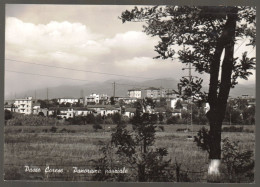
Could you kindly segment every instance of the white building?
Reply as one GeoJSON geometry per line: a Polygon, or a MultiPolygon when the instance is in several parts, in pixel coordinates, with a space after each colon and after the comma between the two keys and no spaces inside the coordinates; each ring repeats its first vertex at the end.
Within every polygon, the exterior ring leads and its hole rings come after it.
{"type": "Polygon", "coordinates": [[[4,105],[4,110],[8,110],[12,112],[18,112],[18,107],[13,105],[13,104],[9,105],[4,105]]]}
{"type": "Polygon", "coordinates": [[[129,118],[133,117],[135,115],[136,109],[137,108],[125,108],[125,112],[124,112],[123,116],[127,116],[129,118]]]}
{"type": "Polygon", "coordinates": [[[121,109],[120,106],[116,105],[90,105],[89,104],[88,109],[93,110],[93,113],[96,115],[100,114],[102,116],[106,116],[110,114],[121,113],[121,109]]]}
{"type": "Polygon", "coordinates": [[[70,104],[77,103],[79,102],[79,99],[71,98],[59,98],[58,100],[59,104],[66,103],[64,104],[68,103],[72,103],[70,104]]]}
{"type": "Polygon", "coordinates": [[[32,107],[33,113],[34,114],[38,115],[40,111],[40,103],[34,103],[32,107]]]}
{"type": "Polygon", "coordinates": [[[70,118],[74,118],[75,114],[74,109],[72,108],[61,108],[60,111],[60,113],[56,115],[62,118],[66,118],[66,119],[70,118]]]}
{"type": "Polygon", "coordinates": [[[141,89],[132,89],[128,90],[128,96],[131,98],[141,98],[141,91],[142,93],[141,89]]]}
{"type": "Polygon", "coordinates": [[[14,106],[17,107],[18,112],[24,114],[32,114],[33,110],[32,111],[33,104],[32,106],[33,102],[32,97],[27,97],[23,99],[15,99],[14,106]]]}
{"type": "Polygon", "coordinates": [[[100,100],[100,96],[101,95],[97,94],[92,93],[90,96],[86,96],[85,99],[85,105],[87,105],[89,103],[93,103],[98,104],[100,100]]]}

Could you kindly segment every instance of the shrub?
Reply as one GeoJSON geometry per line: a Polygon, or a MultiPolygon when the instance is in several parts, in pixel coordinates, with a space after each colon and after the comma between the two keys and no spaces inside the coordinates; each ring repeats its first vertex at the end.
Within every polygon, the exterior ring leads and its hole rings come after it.
{"type": "Polygon", "coordinates": [[[254,160],[252,159],[253,155],[253,151],[249,150],[243,151],[239,150],[238,143],[240,142],[236,141],[232,142],[227,138],[226,137],[223,141],[222,152],[222,160],[226,167],[226,172],[229,178],[229,182],[238,182],[249,181],[253,182],[254,180],[254,160]]]}
{"type": "Polygon", "coordinates": [[[29,126],[52,126],[62,123],[59,120],[52,118],[40,116],[34,115],[26,115],[14,113],[13,116],[13,118],[7,121],[7,125],[12,126],[20,126],[24,125],[29,126]]]}
{"type": "Polygon", "coordinates": [[[188,131],[188,132],[192,131],[188,128],[179,128],[175,130],[178,132],[183,132],[188,131]]]}
{"type": "Polygon", "coordinates": [[[5,110],[5,120],[9,120],[12,119],[13,115],[13,113],[11,111],[7,110],[5,110]]]}
{"type": "Polygon", "coordinates": [[[57,132],[57,127],[52,127],[50,130],[50,132],[55,133],[57,132]]]}
{"type": "Polygon", "coordinates": [[[167,124],[177,124],[179,119],[179,117],[173,116],[167,119],[167,124]]]}
{"type": "Polygon", "coordinates": [[[111,117],[108,117],[104,119],[103,123],[106,124],[113,124],[113,121],[111,117]]]}
{"type": "Polygon", "coordinates": [[[222,132],[243,132],[243,127],[239,127],[231,126],[229,127],[224,127],[222,128],[222,132]]]}
{"type": "Polygon", "coordinates": [[[95,131],[97,131],[99,129],[103,129],[103,127],[99,124],[93,124],[93,126],[92,126],[95,131]]]}

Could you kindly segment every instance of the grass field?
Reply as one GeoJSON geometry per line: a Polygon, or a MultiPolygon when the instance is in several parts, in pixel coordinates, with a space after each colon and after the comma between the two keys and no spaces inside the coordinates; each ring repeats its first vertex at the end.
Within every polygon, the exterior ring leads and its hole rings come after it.
{"type": "MultiPolygon", "coordinates": [[[[104,125],[102,130],[95,131],[91,125],[80,126],[76,125],[57,126],[55,130],[50,126],[5,126],[4,162],[5,180],[90,180],[91,175],[71,175],[72,167],[85,167],[92,168],[90,160],[100,158],[101,154],[99,149],[110,141],[113,130],[116,125],[104,125]],[[57,173],[49,174],[44,173],[44,169],[48,166],[57,168],[64,168],[65,171],[62,175],[57,173]],[[29,166],[33,168],[37,167],[41,168],[41,172],[25,172],[25,166],[29,166]]],[[[178,129],[183,129],[187,127],[186,125],[164,125],[164,131],[157,129],[155,147],[166,147],[169,153],[166,159],[171,159],[173,164],[175,162],[181,163],[181,169],[192,172],[203,171],[207,171],[208,157],[207,152],[200,150],[193,141],[187,136],[194,136],[202,126],[196,125],[193,126],[193,132],[179,132],[178,129]]],[[[244,129],[247,129],[251,132],[223,132],[222,138],[229,137],[230,140],[239,140],[240,150],[255,150],[255,135],[254,130],[255,126],[244,126],[244,129]]],[[[133,127],[129,125],[127,127],[130,131],[133,127]]],[[[206,177],[202,174],[201,178],[206,177]]]]}

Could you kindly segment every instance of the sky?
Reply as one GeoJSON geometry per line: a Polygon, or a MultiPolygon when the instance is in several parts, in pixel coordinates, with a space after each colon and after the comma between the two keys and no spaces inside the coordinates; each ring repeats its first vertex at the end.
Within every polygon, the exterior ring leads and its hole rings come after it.
{"type": "MultiPolygon", "coordinates": [[[[150,79],[163,78],[170,78],[179,79],[189,73],[181,69],[186,66],[182,64],[177,59],[171,60],[152,59],[157,55],[154,48],[159,38],[148,36],[143,32],[143,23],[131,22],[124,23],[118,18],[124,10],[133,8],[135,6],[115,5],[32,5],[10,4],[6,7],[5,44],[5,95],[9,95],[30,90],[63,85],[77,85],[89,83],[95,81],[101,82],[111,80],[129,79],[139,81],[150,79]],[[127,77],[96,73],[90,72],[97,72],[128,76],[127,77]],[[47,77],[43,75],[59,77],[61,78],[47,77]],[[76,69],[82,71],[73,71],[68,69],[76,69]],[[62,68],[55,68],[49,66],[64,67],[62,68]],[[29,74],[23,74],[18,72],[31,73],[29,74]],[[34,64],[43,64],[44,66],[36,65],[34,64]]],[[[242,40],[235,45],[235,56],[241,56],[242,52],[246,50],[250,52],[251,57],[255,56],[255,51],[250,47],[246,47],[246,42],[242,40]]],[[[255,84],[255,73],[248,81],[240,80],[240,84],[255,84]]]]}

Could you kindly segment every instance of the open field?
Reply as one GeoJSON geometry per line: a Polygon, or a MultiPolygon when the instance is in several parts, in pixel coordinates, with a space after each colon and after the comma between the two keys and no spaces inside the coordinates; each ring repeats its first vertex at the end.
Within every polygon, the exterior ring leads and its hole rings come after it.
{"type": "MultiPolygon", "coordinates": [[[[103,125],[103,129],[96,132],[91,125],[77,126],[79,125],[63,126],[57,126],[56,129],[50,126],[5,126],[4,162],[5,176],[5,180],[90,180],[86,173],[83,177],[72,176],[68,173],[66,177],[60,174],[44,174],[43,169],[48,166],[52,166],[58,168],[65,168],[65,170],[72,170],[72,167],[85,167],[92,168],[90,160],[100,158],[102,153],[98,150],[110,141],[115,125],[103,125]],[[25,166],[38,167],[44,168],[38,173],[31,173],[25,172],[25,166]]],[[[181,169],[191,171],[202,171],[206,175],[208,160],[208,153],[200,150],[193,141],[187,136],[194,136],[202,126],[196,125],[193,126],[193,132],[179,132],[178,129],[185,129],[187,125],[164,125],[164,131],[157,129],[155,147],[166,147],[169,153],[167,158],[172,160],[172,164],[176,161],[181,164],[181,169]]],[[[243,150],[254,150],[255,146],[255,137],[254,130],[255,126],[243,126],[250,132],[223,132],[222,138],[229,137],[230,140],[240,140],[239,146],[243,150]]],[[[130,131],[133,127],[129,125],[127,127],[130,131]]]]}

